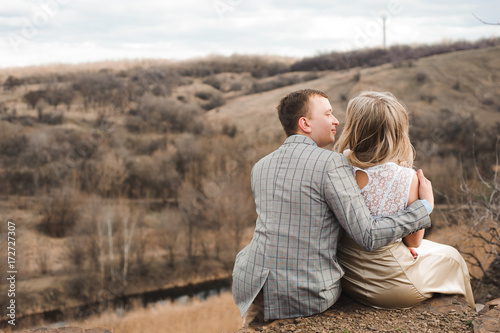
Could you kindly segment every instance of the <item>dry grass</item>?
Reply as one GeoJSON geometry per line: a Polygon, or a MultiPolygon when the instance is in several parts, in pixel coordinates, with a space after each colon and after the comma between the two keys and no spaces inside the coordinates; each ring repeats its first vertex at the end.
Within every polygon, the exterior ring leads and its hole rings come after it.
{"type": "Polygon", "coordinates": [[[105,327],[113,332],[128,333],[162,333],[203,332],[207,333],[212,332],[233,332],[240,328],[242,323],[238,310],[229,291],[220,295],[214,296],[205,301],[195,300],[190,301],[186,304],[179,302],[150,306],[151,307],[137,309],[119,316],[116,312],[106,312],[97,317],[90,318],[84,321],[70,322],[66,322],[64,326],[75,326],[87,329],[97,327],[105,327]]]}

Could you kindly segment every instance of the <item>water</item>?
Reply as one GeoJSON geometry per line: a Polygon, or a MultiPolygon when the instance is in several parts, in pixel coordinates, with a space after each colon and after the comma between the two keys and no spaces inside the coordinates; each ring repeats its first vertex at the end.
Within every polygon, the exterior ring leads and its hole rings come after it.
{"type": "MultiPolygon", "coordinates": [[[[204,300],[230,290],[230,278],[202,282],[197,284],[189,284],[185,286],[177,287],[131,295],[120,296],[106,302],[105,309],[113,308],[116,313],[119,317],[123,317],[127,312],[134,309],[134,305],[140,304],[144,307],[151,306],[159,306],[171,303],[188,304],[190,300],[195,299],[204,300]]],[[[87,304],[77,307],[60,310],[56,310],[38,313],[22,317],[16,323],[16,329],[36,328],[41,326],[45,327],[54,328],[65,326],[69,321],[85,319],[98,314],[100,309],[104,308],[102,303],[97,302],[93,304],[87,304]]],[[[6,321],[0,321],[0,327],[6,327],[6,321]]]]}

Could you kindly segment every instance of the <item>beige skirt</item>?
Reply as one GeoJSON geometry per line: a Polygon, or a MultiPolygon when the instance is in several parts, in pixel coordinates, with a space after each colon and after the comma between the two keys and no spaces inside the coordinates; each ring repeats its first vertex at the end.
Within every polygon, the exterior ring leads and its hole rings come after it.
{"type": "Polygon", "coordinates": [[[458,251],[452,247],[423,239],[421,246],[417,248],[418,258],[414,259],[409,250],[402,241],[397,241],[371,252],[365,251],[348,237],[344,236],[337,252],[339,261],[346,273],[342,279],[342,287],[343,291],[363,304],[378,308],[392,309],[401,308],[409,308],[431,297],[435,293],[463,295],[471,307],[475,309],[475,305],[467,265],[458,251]]]}

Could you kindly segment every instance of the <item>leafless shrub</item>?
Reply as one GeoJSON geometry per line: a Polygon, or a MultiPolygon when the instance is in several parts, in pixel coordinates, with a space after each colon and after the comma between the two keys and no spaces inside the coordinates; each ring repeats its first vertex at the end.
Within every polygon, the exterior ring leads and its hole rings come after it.
{"type": "Polygon", "coordinates": [[[41,122],[43,121],[43,112],[45,108],[46,108],[48,104],[47,103],[44,99],[38,100],[35,106],[38,114],[38,121],[41,122]]]}
{"type": "Polygon", "coordinates": [[[174,267],[175,263],[175,255],[177,248],[180,244],[179,237],[182,232],[182,217],[178,211],[169,209],[165,209],[160,215],[159,220],[160,218],[161,232],[158,234],[160,235],[159,242],[160,247],[167,251],[168,255],[168,263],[170,267],[174,267]]]}
{"type": "Polygon", "coordinates": [[[459,220],[464,221],[468,229],[468,240],[471,245],[468,250],[462,252],[469,264],[477,269],[481,272],[482,278],[472,275],[476,289],[481,290],[475,296],[482,301],[486,301],[500,296],[500,192],[500,182],[498,177],[499,165],[499,139],[497,142],[497,161],[493,168],[494,172],[492,178],[487,179],[478,171],[474,182],[462,180],[462,192],[464,196],[461,203],[456,210],[455,214],[459,220]],[[492,263],[489,267],[484,263],[492,263]]]}
{"type": "Polygon", "coordinates": [[[167,96],[171,95],[172,89],[179,86],[189,83],[189,80],[180,76],[176,68],[162,67],[157,66],[155,67],[145,69],[141,68],[137,68],[130,72],[130,82],[142,91],[141,96],[147,92],[151,92],[157,96],[167,96]]]}
{"type": "Polygon", "coordinates": [[[232,82],[229,87],[228,91],[238,91],[242,90],[243,87],[243,83],[241,82],[232,82]]]}
{"type": "MultiPolygon", "coordinates": [[[[66,105],[68,111],[70,108],[73,100],[75,96],[74,90],[70,88],[64,88],[55,86],[51,84],[47,86],[43,93],[42,97],[46,100],[48,104],[53,105],[55,110],[58,105],[62,104],[66,105]]],[[[33,98],[34,100],[34,95],[33,98]]]]}
{"type": "Polygon", "coordinates": [[[436,203],[446,203],[450,201],[458,200],[460,189],[460,183],[456,180],[460,179],[462,170],[459,168],[448,168],[452,165],[460,165],[460,161],[456,156],[452,154],[445,156],[441,156],[437,155],[430,158],[427,156],[420,156],[420,152],[416,155],[419,156],[418,162],[418,168],[422,168],[427,174],[432,175],[432,183],[434,190],[436,203]]]}
{"type": "Polygon", "coordinates": [[[315,79],[319,77],[316,73],[307,73],[306,75],[294,74],[283,74],[272,77],[254,82],[254,83],[251,89],[248,93],[257,93],[272,90],[278,88],[295,84],[301,82],[303,82],[315,79]]]}
{"type": "Polygon", "coordinates": [[[35,177],[35,173],[33,169],[25,168],[19,169],[10,169],[6,170],[0,174],[1,179],[4,186],[0,190],[7,194],[24,195],[34,195],[37,189],[35,177]]]}
{"type": "Polygon", "coordinates": [[[82,171],[81,176],[82,188],[91,193],[96,193],[103,197],[117,197],[124,189],[123,184],[127,176],[127,171],[123,159],[111,152],[106,154],[98,161],[92,160],[87,160],[83,161],[82,171]]]}
{"type": "Polygon", "coordinates": [[[156,151],[163,150],[167,148],[167,140],[166,136],[157,139],[153,139],[140,137],[129,137],[125,144],[126,148],[134,155],[153,155],[156,151]]]}
{"type": "Polygon", "coordinates": [[[290,68],[291,71],[332,70],[340,70],[357,67],[370,67],[392,62],[396,65],[405,61],[409,61],[437,54],[441,54],[451,52],[470,49],[478,49],[500,45],[500,38],[489,38],[473,42],[463,41],[459,41],[452,43],[446,43],[430,45],[424,45],[413,47],[402,45],[396,45],[386,49],[377,48],[373,49],[342,52],[333,52],[303,59],[296,62],[290,68]]]}
{"type": "Polygon", "coordinates": [[[84,105],[86,109],[90,106],[96,107],[100,106],[109,105],[113,100],[114,93],[118,91],[122,88],[123,84],[121,81],[111,74],[100,72],[79,76],[78,78],[73,84],[73,89],[80,92],[84,100],[84,105]]]}
{"type": "Polygon", "coordinates": [[[481,101],[484,105],[490,106],[495,104],[494,100],[490,98],[486,98],[481,101]]]}
{"type": "Polygon", "coordinates": [[[53,190],[51,197],[44,198],[45,203],[42,210],[43,218],[39,226],[41,231],[52,237],[65,237],[77,222],[79,217],[78,210],[78,203],[75,191],[67,187],[57,190],[53,190]]]}
{"type": "Polygon", "coordinates": [[[61,142],[57,143],[54,139],[53,132],[46,129],[35,129],[27,133],[27,141],[25,147],[17,161],[18,165],[23,167],[34,168],[38,175],[41,167],[52,161],[56,161],[62,157],[64,152],[64,144],[61,148],[61,142]]]}
{"type": "Polygon", "coordinates": [[[252,83],[255,79],[248,73],[218,73],[210,76],[203,81],[204,84],[210,85],[220,91],[225,92],[247,90],[251,88],[252,83]]]}
{"type": "Polygon", "coordinates": [[[149,240],[148,234],[146,232],[144,217],[144,213],[138,212],[136,216],[136,230],[133,236],[134,237],[133,242],[134,246],[133,251],[134,256],[132,257],[135,259],[136,271],[139,275],[144,276],[148,274],[150,267],[146,259],[146,253],[149,240]]]}
{"type": "Polygon", "coordinates": [[[75,95],[74,90],[70,89],[65,89],[60,92],[60,97],[61,103],[65,105],[67,110],[69,111],[71,107],[73,101],[75,97],[75,95]]]}
{"type": "Polygon", "coordinates": [[[71,231],[71,237],[67,238],[66,246],[67,250],[66,257],[73,266],[76,273],[75,278],[69,281],[69,288],[76,286],[83,289],[76,292],[68,288],[68,293],[77,297],[85,296],[89,297],[89,294],[104,283],[109,274],[106,270],[106,257],[105,238],[103,230],[103,209],[102,202],[96,197],[92,197],[82,203],[81,216],[75,224],[71,231]],[[93,284],[88,284],[86,280],[92,280],[93,284]]]}
{"type": "Polygon", "coordinates": [[[219,90],[222,90],[222,80],[218,79],[219,78],[215,75],[212,75],[203,81],[203,83],[210,85],[219,90]]]}
{"type": "Polygon", "coordinates": [[[201,164],[205,156],[204,152],[199,142],[193,134],[189,133],[185,133],[177,138],[175,142],[176,153],[174,159],[176,164],[176,168],[180,173],[184,175],[191,171],[191,175],[198,184],[200,184],[201,176],[201,169],[196,167],[201,164]]]}
{"type": "Polygon", "coordinates": [[[203,100],[204,101],[210,100],[212,96],[212,93],[210,92],[204,91],[200,91],[195,93],[195,96],[203,100]]]}
{"type": "Polygon", "coordinates": [[[191,181],[183,181],[179,189],[178,196],[179,209],[185,228],[185,233],[187,238],[186,247],[187,258],[190,262],[194,262],[195,258],[194,248],[195,246],[195,237],[198,229],[203,227],[203,225],[206,221],[202,217],[204,205],[204,194],[195,187],[191,181]]]}
{"type": "Polygon", "coordinates": [[[222,130],[222,134],[226,135],[231,138],[234,138],[236,134],[238,129],[236,125],[233,124],[233,125],[224,124],[222,130]]]}
{"type": "Polygon", "coordinates": [[[39,111],[38,116],[39,114],[39,119],[41,118],[40,122],[50,125],[58,125],[63,123],[64,119],[64,113],[62,112],[55,113],[41,114],[39,111]]]}
{"type": "Polygon", "coordinates": [[[75,234],[74,233],[73,237],[67,239],[66,245],[67,249],[66,255],[69,261],[73,264],[75,268],[83,269],[88,259],[88,254],[90,249],[89,246],[90,244],[86,236],[75,234]]]}
{"type": "Polygon", "coordinates": [[[26,136],[23,133],[22,127],[18,125],[12,124],[4,121],[0,121],[0,155],[11,157],[15,157],[22,153],[26,146],[27,140],[26,136]]]}
{"type": "Polygon", "coordinates": [[[7,91],[11,92],[15,90],[22,84],[22,80],[15,76],[11,75],[9,75],[3,84],[4,90],[7,91]]]}
{"type": "Polygon", "coordinates": [[[73,275],[70,279],[67,280],[65,284],[67,295],[76,299],[86,302],[94,303],[99,291],[102,287],[102,283],[100,283],[99,278],[96,273],[90,272],[83,272],[85,273],[73,275]]]}
{"type": "Polygon", "coordinates": [[[221,106],[225,104],[225,101],[221,93],[217,91],[199,91],[194,94],[197,98],[201,99],[200,103],[199,103],[202,108],[206,110],[210,110],[217,107],[221,106]]]}
{"type": "Polygon", "coordinates": [[[427,95],[423,94],[425,95],[420,95],[420,99],[421,101],[425,101],[430,104],[432,104],[432,103],[436,98],[436,96],[434,95],[427,95]]]}
{"type": "Polygon", "coordinates": [[[248,188],[247,179],[244,177],[236,177],[218,183],[205,181],[203,188],[205,197],[204,201],[205,207],[203,211],[206,220],[210,230],[218,240],[214,245],[217,259],[221,250],[229,250],[236,254],[241,248],[242,237],[244,229],[254,222],[255,214],[254,207],[247,203],[252,202],[250,190],[248,188]],[[226,245],[223,242],[225,235],[228,236],[226,245]]]}
{"type": "Polygon", "coordinates": [[[25,103],[33,109],[34,109],[39,100],[43,98],[45,92],[41,90],[37,90],[33,91],[30,91],[23,95],[23,98],[22,98],[25,103]]]}
{"type": "Polygon", "coordinates": [[[135,156],[127,160],[126,165],[126,178],[124,181],[124,189],[129,197],[136,198],[143,197],[147,194],[157,198],[165,198],[174,197],[180,182],[179,175],[173,158],[177,152],[169,150],[160,152],[154,156],[135,156]]]}
{"type": "Polygon", "coordinates": [[[43,248],[42,248],[38,250],[36,259],[36,263],[38,267],[39,272],[41,275],[45,275],[49,270],[49,268],[51,260],[50,260],[48,252],[43,248]]]}
{"type": "Polygon", "coordinates": [[[423,72],[418,72],[416,78],[417,82],[421,84],[427,80],[427,74],[423,72]]]}
{"type": "Polygon", "coordinates": [[[240,73],[249,72],[253,77],[260,78],[267,77],[282,73],[289,71],[289,65],[282,61],[263,56],[233,55],[228,57],[224,56],[213,56],[198,60],[194,60],[186,61],[177,65],[178,71],[183,76],[206,77],[215,74],[227,72],[240,73]]]}
{"type": "Polygon", "coordinates": [[[203,123],[200,118],[203,111],[196,105],[183,103],[172,97],[159,97],[148,94],[142,98],[137,111],[137,116],[130,116],[134,121],[129,120],[126,128],[139,131],[152,130],[159,132],[165,132],[169,131],[178,132],[187,132],[200,133],[203,128],[203,123]]]}

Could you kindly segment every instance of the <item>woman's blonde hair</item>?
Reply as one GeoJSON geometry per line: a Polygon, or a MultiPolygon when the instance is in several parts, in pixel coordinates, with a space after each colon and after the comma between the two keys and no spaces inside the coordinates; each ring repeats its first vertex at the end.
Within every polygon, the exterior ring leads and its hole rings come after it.
{"type": "Polygon", "coordinates": [[[340,152],[350,149],[347,157],[351,165],[364,169],[376,165],[391,162],[407,167],[413,167],[414,150],[409,137],[409,120],[407,112],[402,104],[391,93],[385,92],[364,91],[350,100],[347,107],[345,127],[335,147],[340,152]]]}

